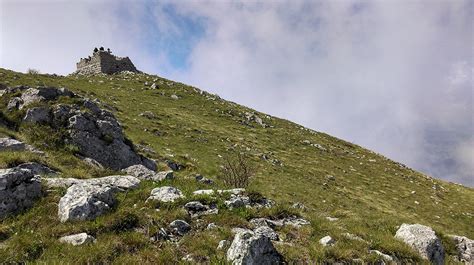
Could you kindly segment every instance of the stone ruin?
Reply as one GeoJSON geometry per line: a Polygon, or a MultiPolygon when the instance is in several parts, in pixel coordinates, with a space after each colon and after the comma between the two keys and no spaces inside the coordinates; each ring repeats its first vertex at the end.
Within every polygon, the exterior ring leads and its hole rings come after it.
{"type": "Polygon", "coordinates": [[[139,72],[129,58],[130,57],[118,57],[112,54],[110,49],[105,50],[102,46],[101,48],[95,48],[92,55],[86,58],[81,58],[79,62],[76,64],[77,68],[76,74],[83,74],[87,75],[94,74],[112,74],[121,72],[125,71],[134,72],[139,72]]]}

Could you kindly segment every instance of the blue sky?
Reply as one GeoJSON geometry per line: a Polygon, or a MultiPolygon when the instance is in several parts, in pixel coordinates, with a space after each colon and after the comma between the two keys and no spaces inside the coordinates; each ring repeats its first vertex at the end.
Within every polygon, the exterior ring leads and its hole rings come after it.
{"type": "Polygon", "coordinates": [[[87,56],[95,46],[110,47],[115,54],[130,57],[140,70],[199,87],[233,101],[364,146],[433,176],[467,185],[474,186],[473,47],[473,1],[417,0],[357,1],[353,0],[275,1],[128,1],[0,0],[0,67],[21,71],[34,67],[43,72],[65,74],[73,72],[78,58],[87,56]]]}

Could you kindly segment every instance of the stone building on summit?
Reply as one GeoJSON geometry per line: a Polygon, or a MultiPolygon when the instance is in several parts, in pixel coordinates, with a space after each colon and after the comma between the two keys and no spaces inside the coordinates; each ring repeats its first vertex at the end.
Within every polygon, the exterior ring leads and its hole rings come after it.
{"type": "Polygon", "coordinates": [[[118,57],[112,54],[110,49],[105,50],[102,46],[100,49],[95,48],[92,55],[87,58],[81,58],[79,62],[76,64],[77,68],[76,74],[83,74],[87,75],[94,74],[112,74],[121,72],[126,71],[135,72],[139,72],[134,65],[131,60],[127,57],[118,57]]]}

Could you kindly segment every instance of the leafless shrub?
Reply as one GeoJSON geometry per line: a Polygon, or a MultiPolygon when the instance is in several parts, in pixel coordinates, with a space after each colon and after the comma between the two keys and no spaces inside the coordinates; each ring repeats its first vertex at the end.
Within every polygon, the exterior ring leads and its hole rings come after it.
{"type": "Polygon", "coordinates": [[[228,187],[239,188],[245,188],[249,186],[250,181],[254,174],[254,170],[248,158],[240,153],[235,154],[237,155],[232,156],[228,156],[224,159],[224,163],[221,168],[219,179],[223,181],[224,185],[228,187]]]}

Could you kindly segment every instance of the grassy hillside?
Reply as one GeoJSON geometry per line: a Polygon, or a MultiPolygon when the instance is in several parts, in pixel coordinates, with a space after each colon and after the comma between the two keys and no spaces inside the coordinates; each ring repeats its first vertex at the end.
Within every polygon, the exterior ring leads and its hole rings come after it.
{"type": "MultiPolygon", "coordinates": [[[[185,254],[211,258],[212,263],[223,262],[225,252],[215,249],[220,239],[232,239],[230,229],[238,225],[246,226],[246,220],[254,216],[276,214],[294,210],[289,207],[297,201],[308,208],[297,213],[311,221],[311,226],[299,229],[285,228],[280,231],[287,244],[276,246],[289,262],[301,262],[331,260],[346,261],[357,258],[369,261],[375,258],[368,253],[368,249],[376,249],[409,261],[419,261],[418,255],[393,236],[401,223],[418,223],[430,226],[442,237],[449,250],[450,243],[443,235],[456,234],[474,238],[474,189],[435,179],[415,171],[371,151],[320,132],[316,132],[291,122],[264,114],[225,100],[192,87],[156,76],[141,74],[125,74],[109,76],[75,76],[29,75],[0,69],[0,82],[9,86],[21,85],[66,87],[75,92],[93,99],[97,98],[116,115],[122,124],[126,135],[145,155],[158,161],[172,160],[186,165],[186,169],[177,172],[177,178],[167,183],[181,189],[188,195],[193,191],[204,186],[193,181],[189,176],[199,173],[216,181],[216,188],[222,185],[216,177],[224,158],[237,152],[243,152],[250,156],[256,168],[256,175],[248,188],[274,200],[280,205],[276,209],[259,212],[251,210],[223,210],[219,215],[203,217],[206,223],[214,222],[223,228],[216,231],[204,231],[188,234],[179,245],[149,242],[148,237],[119,223],[130,219],[136,228],[155,230],[178,217],[187,218],[176,202],[159,211],[144,202],[151,189],[162,184],[144,182],[139,189],[119,196],[119,204],[114,211],[93,221],[60,224],[57,218],[57,203],[65,190],[46,191],[46,196],[31,209],[0,223],[0,263],[23,261],[48,262],[97,262],[110,263],[159,262],[179,262],[185,254]],[[81,247],[66,246],[57,242],[57,237],[70,233],[88,231],[96,236],[98,243],[81,247]],[[339,242],[333,247],[324,248],[317,241],[328,234],[339,242]],[[246,118],[246,113],[253,113],[262,119],[266,127],[246,118]],[[347,239],[341,235],[348,232],[362,238],[368,242],[347,239]],[[150,89],[151,83],[156,83],[159,89],[150,89]],[[340,218],[332,223],[327,216],[340,218]]],[[[46,151],[48,157],[18,152],[0,153],[0,167],[4,168],[25,161],[40,161],[62,172],[65,177],[89,178],[107,175],[115,172],[92,169],[71,154],[66,146],[50,144],[61,134],[38,127],[23,127],[13,130],[0,127],[0,134],[13,136],[46,151]]],[[[8,98],[2,98],[0,108],[5,109],[8,98]]],[[[8,119],[19,119],[12,114],[4,112],[8,119]]]]}

